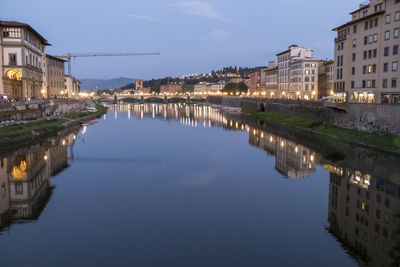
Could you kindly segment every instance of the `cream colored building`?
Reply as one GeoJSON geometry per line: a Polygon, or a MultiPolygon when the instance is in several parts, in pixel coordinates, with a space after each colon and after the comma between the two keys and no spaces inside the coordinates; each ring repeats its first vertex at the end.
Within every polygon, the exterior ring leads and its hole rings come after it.
{"type": "Polygon", "coordinates": [[[64,65],[65,61],[59,58],[50,55],[46,55],[46,61],[44,77],[45,76],[44,82],[46,95],[48,98],[65,97],[65,70],[64,65]]]}
{"type": "Polygon", "coordinates": [[[13,21],[0,21],[0,73],[0,94],[6,94],[9,99],[40,98],[44,96],[42,92],[44,79],[44,75],[45,47],[49,44],[46,39],[27,24],[13,21]]]}
{"type": "Polygon", "coordinates": [[[399,50],[400,40],[399,36],[400,22],[400,0],[371,0],[360,5],[358,9],[351,13],[351,20],[348,22],[334,29],[337,33],[335,40],[335,78],[334,91],[338,94],[342,94],[346,93],[346,99],[350,102],[367,103],[400,104],[400,74],[399,67],[400,57],[399,50]]]}
{"type": "Polygon", "coordinates": [[[298,99],[309,100],[318,98],[318,72],[319,64],[320,60],[311,58],[294,59],[290,64],[290,86],[286,93],[288,98],[293,99],[298,99]]]}
{"type": "Polygon", "coordinates": [[[269,66],[265,71],[265,81],[266,95],[268,98],[272,98],[276,97],[276,95],[278,87],[278,68],[276,65],[275,61],[271,61],[269,62],[269,66]]]}
{"type": "Polygon", "coordinates": [[[77,98],[80,92],[80,81],[75,78],[74,76],[66,75],[65,76],[65,81],[64,79],[65,85],[64,89],[65,89],[63,96],[70,98],[77,98]]]}
{"type": "Polygon", "coordinates": [[[205,93],[207,90],[207,83],[205,82],[201,82],[195,85],[194,86],[194,92],[197,93],[205,93]]]}

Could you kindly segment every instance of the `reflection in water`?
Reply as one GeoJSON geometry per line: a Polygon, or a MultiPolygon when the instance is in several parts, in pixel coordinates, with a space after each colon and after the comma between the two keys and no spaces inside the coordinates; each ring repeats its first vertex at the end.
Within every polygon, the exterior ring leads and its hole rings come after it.
{"type": "Polygon", "coordinates": [[[0,201],[0,230],[12,222],[24,222],[37,219],[45,206],[51,194],[52,190],[49,178],[68,166],[68,147],[72,147],[76,138],[76,134],[71,134],[61,138],[55,138],[48,140],[48,145],[33,147],[28,151],[18,150],[7,156],[1,158],[0,173],[0,184],[1,188],[0,201]]]}
{"type": "Polygon", "coordinates": [[[393,182],[358,171],[330,166],[325,166],[331,171],[330,176],[329,204],[328,217],[330,224],[329,230],[358,261],[361,265],[382,266],[398,266],[400,262],[400,191],[399,180],[393,182]]]}
{"type": "MultiPolygon", "coordinates": [[[[266,151],[268,155],[275,155],[275,169],[289,179],[307,179],[311,173],[316,171],[316,163],[330,172],[328,219],[329,224],[328,231],[339,241],[349,254],[355,258],[360,265],[383,266],[398,266],[400,262],[400,178],[398,172],[386,173],[387,177],[375,177],[365,172],[346,167],[346,162],[337,162],[324,158],[321,153],[315,151],[301,144],[301,141],[288,139],[272,132],[273,128],[259,127],[255,122],[251,126],[247,120],[243,120],[240,116],[225,115],[218,107],[214,107],[199,105],[171,104],[154,104],[150,105],[130,105],[110,106],[114,110],[134,112],[137,120],[148,118],[156,118],[170,120],[178,120],[180,124],[192,127],[220,127],[231,130],[241,130],[249,132],[249,143],[266,151]]],[[[369,154],[355,153],[358,157],[357,166],[363,166],[363,160],[369,154]]]]}

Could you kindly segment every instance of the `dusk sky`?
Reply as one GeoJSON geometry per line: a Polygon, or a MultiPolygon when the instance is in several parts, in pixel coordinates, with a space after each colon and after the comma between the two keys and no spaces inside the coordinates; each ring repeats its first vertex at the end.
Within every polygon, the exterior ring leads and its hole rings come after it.
{"type": "Polygon", "coordinates": [[[0,20],[14,20],[28,23],[40,33],[53,45],[46,50],[49,54],[60,55],[71,52],[160,52],[162,56],[98,58],[80,58],[73,62],[72,72],[79,78],[109,78],[122,77],[150,79],[166,76],[178,76],[184,74],[201,73],[231,65],[252,67],[266,65],[269,60],[276,60],[275,54],[284,50],[291,44],[296,44],[313,49],[317,58],[333,58],[333,40],[335,34],[331,29],[350,20],[348,13],[357,8],[361,0],[341,0],[329,1],[313,0],[303,1],[291,0],[283,1],[261,0],[234,1],[228,0],[190,1],[148,0],[144,1],[110,0],[70,0],[66,1],[56,0],[21,0],[17,2],[10,0],[1,0],[0,20]]]}

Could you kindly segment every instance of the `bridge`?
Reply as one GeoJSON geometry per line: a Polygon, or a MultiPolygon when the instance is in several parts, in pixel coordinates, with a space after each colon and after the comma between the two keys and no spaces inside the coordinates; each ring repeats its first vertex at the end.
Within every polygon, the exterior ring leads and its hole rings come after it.
{"type": "Polygon", "coordinates": [[[185,94],[173,95],[169,94],[167,95],[148,94],[144,95],[128,95],[100,96],[96,98],[100,100],[117,103],[123,101],[121,100],[125,100],[125,102],[137,102],[143,104],[147,100],[157,100],[164,103],[168,103],[172,100],[184,101],[188,103],[189,103],[193,100],[205,100],[207,99],[207,95],[189,95],[185,94]]]}

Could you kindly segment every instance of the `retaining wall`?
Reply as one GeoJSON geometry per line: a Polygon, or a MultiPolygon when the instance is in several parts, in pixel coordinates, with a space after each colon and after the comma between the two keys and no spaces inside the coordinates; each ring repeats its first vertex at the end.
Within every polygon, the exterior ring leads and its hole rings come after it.
{"type": "Polygon", "coordinates": [[[339,109],[332,107],[326,107],[323,102],[317,101],[306,101],[253,98],[229,97],[217,97],[211,96],[207,98],[208,103],[234,107],[256,109],[260,111],[281,113],[304,116],[318,120],[328,124],[344,128],[377,133],[388,133],[400,135],[400,105],[357,104],[346,104],[343,109],[339,109]]]}

